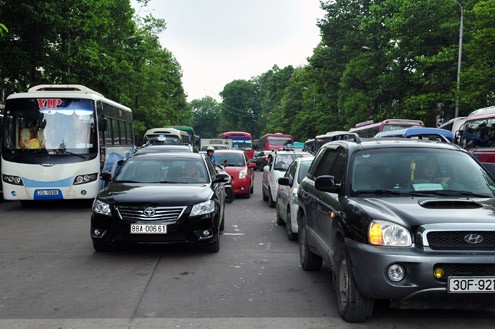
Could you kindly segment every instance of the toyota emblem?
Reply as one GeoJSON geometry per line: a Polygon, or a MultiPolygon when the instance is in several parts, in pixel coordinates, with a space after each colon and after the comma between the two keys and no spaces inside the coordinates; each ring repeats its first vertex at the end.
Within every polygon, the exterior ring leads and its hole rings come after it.
{"type": "Polygon", "coordinates": [[[150,207],[149,208],[145,208],[144,210],[144,214],[148,217],[153,217],[151,216],[155,215],[155,209],[150,207]]]}
{"type": "Polygon", "coordinates": [[[464,239],[467,243],[473,244],[477,244],[482,242],[483,240],[483,236],[479,234],[469,234],[465,236],[464,239]]]}

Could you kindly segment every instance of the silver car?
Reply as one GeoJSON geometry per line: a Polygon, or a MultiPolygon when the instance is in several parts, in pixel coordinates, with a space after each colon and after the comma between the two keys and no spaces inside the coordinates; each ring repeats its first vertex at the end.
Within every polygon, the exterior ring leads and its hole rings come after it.
{"type": "Polygon", "coordinates": [[[281,225],[285,224],[288,238],[290,240],[296,240],[298,230],[297,219],[298,203],[297,194],[300,182],[306,175],[313,160],[314,156],[309,156],[295,159],[286,171],[285,175],[278,180],[278,187],[276,201],[276,214],[277,224],[281,225]]]}

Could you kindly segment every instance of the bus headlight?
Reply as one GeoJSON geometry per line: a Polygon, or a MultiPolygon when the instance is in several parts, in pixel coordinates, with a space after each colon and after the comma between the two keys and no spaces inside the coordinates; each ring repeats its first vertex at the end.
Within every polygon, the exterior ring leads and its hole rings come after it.
{"type": "Polygon", "coordinates": [[[14,185],[18,185],[22,186],[23,184],[22,180],[19,176],[7,175],[2,175],[2,178],[4,182],[14,185]]]}
{"type": "Polygon", "coordinates": [[[73,184],[75,185],[79,185],[91,182],[96,180],[98,175],[96,174],[98,173],[92,173],[94,174],[89,174],[79,175],[75,177],[73,184]]]}
{"type": "Polygon", "coordinates": [[[111,212],[110,205],[101,201],[97,199],[95,199],[95,201],[93,203],[92,210],[96,213],[108,216],[111,216],[111,212]]]}

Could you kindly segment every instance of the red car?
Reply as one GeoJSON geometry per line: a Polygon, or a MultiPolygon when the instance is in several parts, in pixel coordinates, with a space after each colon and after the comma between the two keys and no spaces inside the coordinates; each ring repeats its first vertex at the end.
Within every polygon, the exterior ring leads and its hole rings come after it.
{"type": "Polygon", "coordinates": [[[217,162],[224,167],[224,169],[232,178],[232,186],[236,195],[243,195],[249,198],[254,190],[254,169],[256,165],[253,163],[248,163],[249,160],[243,151],[233,150],[217,150],[214,154],[217,162]]]}

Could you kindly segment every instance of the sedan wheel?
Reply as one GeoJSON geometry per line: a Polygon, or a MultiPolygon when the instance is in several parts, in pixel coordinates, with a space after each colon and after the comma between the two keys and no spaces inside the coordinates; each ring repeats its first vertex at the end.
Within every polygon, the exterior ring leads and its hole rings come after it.
{"type": "Polygon", "coordinates": [[[292,221],[291,217],[290,206],[288,206],[287,211],[286,229],[288,238],[289,240],[294,241],[297,239],[297,234],[292,231],[292,221]]]}

